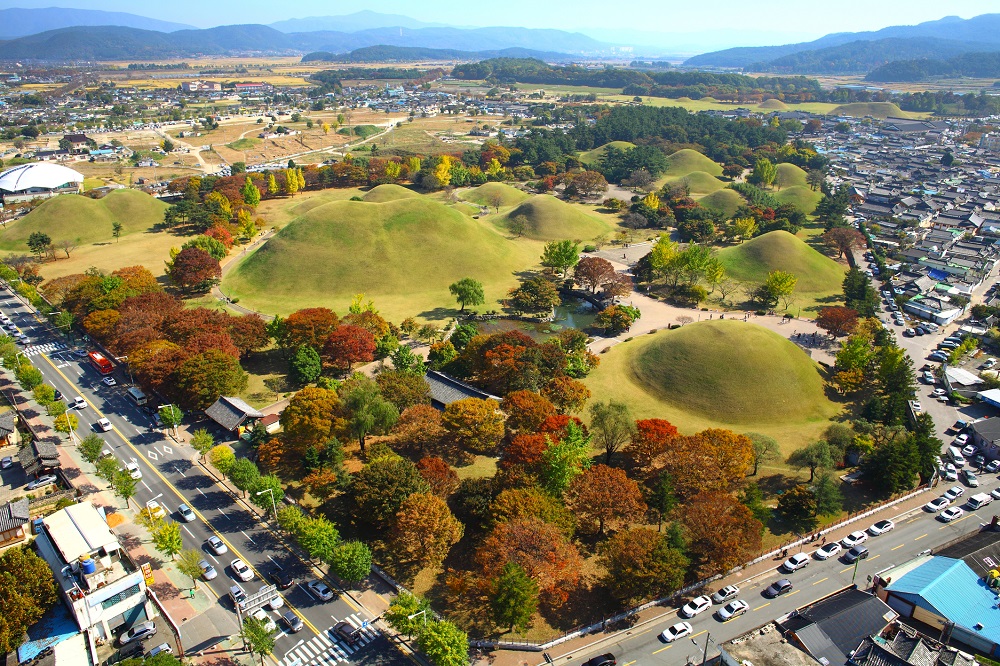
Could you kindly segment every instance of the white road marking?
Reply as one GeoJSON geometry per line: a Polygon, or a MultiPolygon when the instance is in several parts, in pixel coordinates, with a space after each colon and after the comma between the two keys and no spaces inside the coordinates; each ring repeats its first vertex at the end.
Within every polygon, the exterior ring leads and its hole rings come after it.
{"type": "Polygon", "coordinates": [[[143,486],[151,493],[152,493],[152,491],[150,487],[144,482],[146,481],[142,481],[143,486]]]}
{"type": "Polygon", "coordinates": [[[192,538],[196,538],[195,537],[186,526],[182,525],[182,527],[192,538]]]}
{"type": "Polygon", "coordinates": [[[158,460],[158,458],[157,454],[152,451],[147,451],[147,456],[153,460],[158,460]]]}
{"type": "Polygon", "coordinates": [[[282,570],[284,568],[279,564],[268,554],[267,557],[277,566],[279,570],[282,570]]]}
{"type": "Polygon", "coordinates": [[[253,539],[248,535],[247,535],[245,531],[241,530],[240,530],[244,535],[250,543],[254,543],[253,539]]]}
{"type": "Polygon", "coordinates": [[[199,488],[197,488],[198,492],[200,492],[204,497],[205,495],[205,493],[199,488]]]}

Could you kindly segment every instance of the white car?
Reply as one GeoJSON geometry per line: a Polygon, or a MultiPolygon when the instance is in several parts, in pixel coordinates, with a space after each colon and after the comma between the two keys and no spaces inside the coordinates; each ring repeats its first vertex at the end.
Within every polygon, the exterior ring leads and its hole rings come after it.
{"type": "Polygon", "coordinates": [[[101,382],[107,386],[112,387],[117,385],[117,381],[112,377],[104,377],[101,382]]]}
{"type": "Polygon", "coordinates": [[[680,622],[664,630],[661,634],[661,638],[667,643],[671,643],[678,639],[691,635],[693,631],[692,626],[686,622],[680,622]]]}
{"type": "Polygon", "coordinates": [[[872,536],[878,536],[886,533],[890,531],[894,528],[894,523],[890,520],[886,519],[877,522],[867,529],[872,536]]]}
{"type": "Polygon", "coordinates": [[[862,531],[854,531],[841,540],[841,544],[844,548],[849,549],[868,540],[868,535],[862,531]]]}
{"type": "Polygon", "coordinates": [[[843,549],[840,544],[836,542],[830,542],[814,552],[814,557],[819,560],[825,560],[835,556],[843,549]]]}
{"type": "Polygon", "coordinates": [[[951,507],[941,512],[939,516],[943,522],[951,522],[959,518],[964,515],[964,511],[958,507],[951,507]]]}
{"type": "Polygon", "coordinates": [[[714,603],[723,603],[736,597],[739,593],[739,588],[734,585],[727,585],[716,592],[716,593],[711,596],[714,603]]]}
{"type": "Polygon", "coordinates": [[[215,555],[221,555],[228,552],[228,548],[224,542],[217,536],[213,535],[206,540],[206,545],[215,555]]]}
{"type": "Polygon", "coordinates": [[[206,581],[215,579],[217,576],[217,572],[213,565],[211,565],[208,561],[203,559],[199,561],[199,566],[202,570],[203,576],[206,581]]]}
{"type": "Polygon", "coordinates": [[[84,409],[87,405],[85,400],[80,396],[75,396],[72,407],[76,409],[84,409]]]}
{"type": "Polygon", "coordinates": [[[948,498],[943,496],[930,501],[924,506],[924,510],[932,513],[936,513],[947,507],[952,501],[948,498]]]}
{"type": "Polygon", "coordinates": [[[106,418],[102,418],[97,422],[98,428],[103,432],[107,432],[112,429],[112,425],[110,421],[106,418]]]}
{"type": "Polygon", "coordinates": [[[961,447],[966,445],[969,439],[968,434],[962,433],[955,437],[953,444],[956,446],[961,447]]]}
{"type": "Polygon", "coordinates": [[[242,581],[246,582],[254,579],[255,575],[252,569],[241,559],[236,559],[231,562],[230,566],[234,574],[242,581]]]}
{"type": "Polygon", "coordinates": [[[936,388],[932,391],[932,395],[939,398],[943,397],[947,397],[948,394],[946,390],[942,388],[936,388]]]}
{"type": "Polygon", "coordinates": [[[332,599],[334,595],[332,591],[326,584],[320,581],[312,580],[307,583],[306,586],[307,590],[314,596],[321,601],[328,601],[332,599]]]}
{"type": "Polygon", "coordinates": [[[262,609],[259,609],[253,613],[252,616],[261,622],[268,633],[272,633],[277,630],[276,622],[262,609]]]}
{"type": "Polygon", "coordinates": [[[709,609],[713,605],[710,597],[703,595],[692,600],[683,606],[680,611],[681,616],[687,618],[692,618],[709,609]]]}
{"type": "Polygon", "coordinates": [[[139,480],[142,478],[142,474],[141,470],[138,465],[134,462],[128,462],[125,467],[127,471],[132,479],[139,480]]]}
{"type": "Polygon", "coordinates": [[[736,599],[730,602],[718,610],[717,613],[718,619],[725,622],[740,616],[748,611],[749,605],[745,601],[736,599]]]}
{"type": "Polygon", "coordinates": [[[948,490],[944,493],[944,497],[948,498],[951,502],[952,501],[965,494],[965,490],[960,486],[954,486],[948,490]]]}
{"type": "Polygon", "coordinates": [[[782,568],[787,572],[793,572],[806,566],[809,562],[809,556],[803,553],[793,555],[782,564],[782,568]]]}
{"type": "Polygon", "coordinates": [[[146,508],[151,516],[161,519],[166,516],[166,512],[164,508],[155,500],[151,500],[146,503],[146,508]]]}
{"type": "Polygon", "coordinates": [[[962,455],[967,458],[975,455],[977,451],[977,446],[969,444],[965,446],[962,450],[962,455]]]}
{"type": "Polygon", "coordinates": [[[275,595],[266,605],[267,608],[271,610],[277,610],[283,607],[284,603],[283,599],[281,595],[275,595]]]}

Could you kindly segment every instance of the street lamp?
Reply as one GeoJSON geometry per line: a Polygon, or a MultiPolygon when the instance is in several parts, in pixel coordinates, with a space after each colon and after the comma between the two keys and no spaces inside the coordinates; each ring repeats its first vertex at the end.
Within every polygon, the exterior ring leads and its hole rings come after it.
{"type": "MultiPolygon", "coordinates": [[[[704,666],[707,660],[707,654],[708,646],[709,642],[715,643],[711,640],[711,636],[709,632],[706,636],[705,644],[703,651],[703,658],[700,666],[704,666]]],[[[691,641],[697,648],[699,646],[692,636],[691,641]]]]}
{"type": "Polygon", "coordinates": [[[116,357],[116,362],[117,360],[120,364],[123,360],[125,362],[128,369],[130,379],[130,383],[134,386],[134,378],[131,369],[128,356],[127,356],[116,357]]]}
{"type": "Polygon", "coordinates": [[[407,620],[411,620],[418,616],[423,616],[423,626],[427,627],[426,626],[426,616],[427,608],[417,612],[413,614],[407,616],[407,620]]]}
{"type": "Polygon", "coordinates": [[[265,492],[270,494],[272,502],[272,506],[276,523],[278,519],[277,514],[275,500],[272,488],[267,488],[254,494],[257,496],[264,494],[265,492]]]}

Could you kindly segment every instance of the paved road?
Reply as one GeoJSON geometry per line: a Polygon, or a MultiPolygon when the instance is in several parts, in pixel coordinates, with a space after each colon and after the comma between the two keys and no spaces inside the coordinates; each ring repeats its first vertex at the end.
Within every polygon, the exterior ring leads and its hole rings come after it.
{"type": "Polygon", "coordinates": [[[76,435],[81,438],[96,431],[96,420],[105,416],[113,425],[112,432],[98,432],[121,463],[135,461],[143,473],[133,501],[141,505],[155,498],[170,512],[169,519],[180,520],[175,511],[181,503],[188,503],[198,518],[191,523],[181,523],[185,548],[197,548],[220,574],[215,580],[203,582],[227,612],[219,613],[217,607],[181,627],[186,651],[199,650],[238,630],[238,622],[227,590],[236,581],[228,563],[238,557],[249,563],[256,573],[254,580],[241,584],[251,596],[265,584],[263,579],[279,568],[292,574],[298,583],[284,593],[286,607],[270,614],[275,618],[291,608],[305,620],[306,629],[297,634],[280,634],[274,653],[280,658],[302,638],[305,642],[288,653],[285,664],[293,664],[298,657],[303,666],[362,660],[379,663],[404,662],[405,658],[371,627],[364,627],[362,644],[354,648],[334,638],[329,630],[337,621],[346,620],[361,628],[372,616],[345,595],[324,604],[311,596],[303,584],[315,575],[258,522],[255,515],[240,505],[198,465],[193,451],[188,446],[180,446],[154,429],[148,414],[123,396],[128,379],[118,371],[119,387],[106,387],[88,361],[67,351],[29,309],[7,291],[1,291],[0,307],[31,340],[24,351],[50,384],[62,392],[68,402],[78,395],[86,400],[87,406],[77,412],[80,423],[76,435]],[[229,553],[216,556],[203,544],[214,533],[228,545],[229,553]]]}

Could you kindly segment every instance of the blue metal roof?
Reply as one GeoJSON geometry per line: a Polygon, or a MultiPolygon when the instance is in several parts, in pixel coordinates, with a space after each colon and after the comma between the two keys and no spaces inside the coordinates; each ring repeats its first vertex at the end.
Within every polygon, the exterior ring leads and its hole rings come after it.
{"type": "Polygon", "coordinates": [[[964,561],[940,556],[935,556],[927,562],[890,583],[887,589],[901,595],[914,595],[920,597],[936,610],[939,615],[996,643],[1000,643],[1000,610],[997,606],[998,597],[964,561]],[[973,627],[980,622],[984,627],[979,631],[973,627]]]}
{"type": "Polygon", "coordinates": [[[27,630],[28,640],[17,648],[18,663],[23,663],[34,659],[46,650],[79,633],[80,630],[67,607],[58,600],[53,607],[46,612],[38,622],[27,630]]]}

